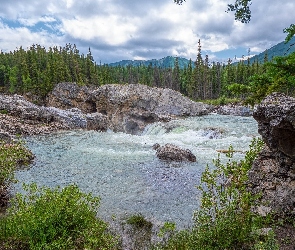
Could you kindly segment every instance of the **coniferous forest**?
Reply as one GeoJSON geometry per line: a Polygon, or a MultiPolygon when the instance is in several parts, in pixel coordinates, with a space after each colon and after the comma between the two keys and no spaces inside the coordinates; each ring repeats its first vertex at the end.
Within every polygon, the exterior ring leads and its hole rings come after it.
{"type": "Polygon", "coordinates": [[[266,52],[263,64],[256,62],[250,63],[249,59],[233,64],[229,58],[228,63],[210,62],[207,55],[202,55],[200,40],[197,48],[195,61],[191,60],[187,67],[180,68],[176,57],[174,67],[163,68],[150,65],[130,66],[113,66],[98,64],[94,61],[90,48],[86,55],[80,53],[76,45],[68,44],[64,47],[51,47],[47,49],[40,45],[33,45],[29,48],[25,49],[21,47],[8,53],[0,52],[0,92],[21,94],[28,93],[34,94],[43,98],[60,82],[75,82],[80,85],[89,85],[100,86],[106,84],[143,84],[154,87],[170,88],[180,92],[194,100],[210,100],[226,98],[235,98],[252,104],[260,100],[266,95],[274,91],[281,91],[290,95],[294,94],[295,78],[295,53],[282,57],[276,57],[269,62],[266,52]]]}

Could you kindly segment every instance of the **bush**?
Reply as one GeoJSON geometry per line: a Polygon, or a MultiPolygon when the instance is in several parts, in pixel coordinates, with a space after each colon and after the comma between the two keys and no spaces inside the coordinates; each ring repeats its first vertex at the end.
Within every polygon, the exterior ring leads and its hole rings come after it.
{"type": "MultiPolygon", "coordinates": [[[[262,237],[258,229],[263,227],[265,222],[261,217],[253,213],[251,208],[255,203],[258,197],[253,196],[247,189],[248,171],[251,167],[255,158],[263,146],[263,142],[259,139],[254,139],[249,150],[246,154],[244,160],[237,162],[232,160],[233,152],[232,146],[227,154],[228,162],[224,164],[221,163],[221,159],[214,160],[215,168],[211,171],[208,166],[203,173],[201,179],[201,184],[197,187],[202,192],[200,209],[194,213],[194,227],[190,230],[185,230],[175,233],[168,241],[165,245],[157,246],[156,249],[219,249],[257,249],[257,246],[275,246],[273,234],[267,235],[262,237]]],[[[263,249],[271,249],[269,248],[260,248],[263,249]]]]}
{"type": "Polygon", "coordinates": [[[9,143],[1,142],[0,140],[0,186],[3,186],[14,180],[14,172],[17,166],[20,165],[24,165],[28,164],[32,161],[33,157],[33,154],[27,149],[24,146],[21,142],[9,143]]]}
{"type": "Polygon", "coordinates": [[[0,222],[1,229],[0,240],[3,246],[15,242],[30,249],[116,249],[117,243],[117,239],[107,231],[107,224],[101,220],[96,218],[96,213],[99,206],[99,198],[94,197],[90,194],[85,194],[80,191],[76,185],[71,185],[62,189],[58,188],[53,189],[45,188],[38,188],[36,184],[24,185],[24,190],[28,193],[25,195],[19,194],[13,199],[5,217],[0,222]]]}

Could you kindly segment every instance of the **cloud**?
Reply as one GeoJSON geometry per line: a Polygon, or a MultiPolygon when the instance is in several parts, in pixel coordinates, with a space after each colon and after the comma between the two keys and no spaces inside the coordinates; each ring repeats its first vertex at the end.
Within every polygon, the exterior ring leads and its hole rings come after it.
{"type": "Polygon", "coordinates": [[[107,0],[86,0],[82,1],[74,0],[54,0],[50,1],[40,0],[16,0],[12,1],[0,0],[0,50],[9,51],[21,46],[26,47],[37,43],[46,47],[55,45],[63,46],[67,43],[75,43],[80,51],[86,55],[90,46],[95,59],[104,63],[108,63],[120,60],[141,58],[146,59],[159,58],[170,55],[176,55],[195,59],[197,54],[197,42],[201,39],[203,55],[208,54],[213,58],[219,59],[220,55],[226,58],[236,56],[241,57],[240,53],[250,48],[252,53],[259,53],[272,46],[284,39],[283,28],[288,27],[293,20],[295,5],[294,0],[286,0],[282,3],[275,0],[254,0],[251,6],[252,14],[252,21],[248,24],[242,24],[234,20],[233,13],[226,13],[227,5],[231,0],[188,0],[181,6],[174,4],[172,0],[107,0]]]}

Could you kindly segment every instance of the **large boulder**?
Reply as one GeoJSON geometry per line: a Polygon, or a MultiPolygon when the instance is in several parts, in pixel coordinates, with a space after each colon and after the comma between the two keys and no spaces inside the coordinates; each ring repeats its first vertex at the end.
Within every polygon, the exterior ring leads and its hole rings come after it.
{"type": "Polygon", "coordinates": [[[191,101],[190,99],[177,92],[170,89],[154,88],[144,85],[136,84],[124,85],[113,84],[109,85],[105,85],[92,92],[91,96],[87,101],[95,103],[96,111],[106,115],[109,120],[109,128],[115,131],[124,132],[134,134],[140,134],[144,129],[147,124],[159,121],[168,121],[174,118],[177,118],[189,116],[195,116],[207,114],[211,111],[211,107],[205,104],[191,101]]]}
{"type": "Polygon", "coordinates": [[[250,189],[256,194],[262,193],[261,202],[262,205],[257,209],[261,214],[271,212],[280,217],[285,217],[291,215],[295,215],[295,98],[289,97],[283,94],[277,93],[273,93],[264,99],[254,112],[253,117],[258,121],[258,130],[266,144],[266,146],[254,163],[249,173],[250,189]]]}
{"type": "Polygon", "coordinates": [[[96,112],[97,113],[92,113],[86,114],[85,119],[86,117],[86,129],[91,130],[106,131],[108,128],[108,121],[107,116],[104,115],[100,113],[96,112]]]}
{"type": "Polygon", "coordinates": [[[211,106],[191,101],[190,99],[177,92],[170,89],[154,88],[139,84],[122,85],[114,84],[104,85],[98,88],[94,89],[94,87],[79,86],[74,83],[59,83],[48,96],[47,101],[47,106],[52,106],[61,109],[67,109],[78,108],[84,113],[99,113],[107,117],[107,127],[116,132],[124,132],[132,134],[140,134],[148,124],[159,121],[168,121],[175,118],[208,114],[211,110],[211,106]]]}
{"type": "Polygon", "coordinates": [[[169,162],[174,161],[180,162],[185,161],[196,162],[196,156],[188,149],[183,149],[175,145],[168,143],[163,146],[161,146],[157,143],[153,145],[153,149],[157,150],[156,151],[156,155],[159,159],[164,160],[169,162]]]}

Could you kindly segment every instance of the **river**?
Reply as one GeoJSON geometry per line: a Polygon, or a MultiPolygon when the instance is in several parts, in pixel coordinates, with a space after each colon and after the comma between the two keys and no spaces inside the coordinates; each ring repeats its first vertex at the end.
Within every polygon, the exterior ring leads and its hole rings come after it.
{"type": "Polygon", "coordinates": [[[225,150],[231,145],[240,152],[234,154],[237,159],[242,158],[253,137],[258,136],[256,121],[251,117],[230,116],[211,114],[209,115],[172,121],[166,124],[160,123],[149,125],[143,133],[139,136],[122,133],[87,131],[78,130],[54,133],[50,135],[34,136],[26,138],[27,145],[36,156],[35,162],[28,168],[16,171],[16,177],[19,182],[14,186],[16,192],[22,192],[21,183],[35,182],[39,185],[43,185],[51,187],[62,186],[75,183],[85,192],[91,192],[94,196],[101,196],[101,205],[98,212],[100,216],[109,222],[114,215],[119,218],[136,213],[140,213],[154,222],[174,221],[180,229],[191,225],[193,212],[199,205],[199,194],[196,188],[200,181],[201,174],[208,163],[212,167],[212,159],[216,158],[219,150],[225,150]],[[190,149],[197,157],[197,163],[168,163],[158,160],[152,147],[156,143],[163,145],[167,143],[172,143],[181,147],[190,149]]]}

